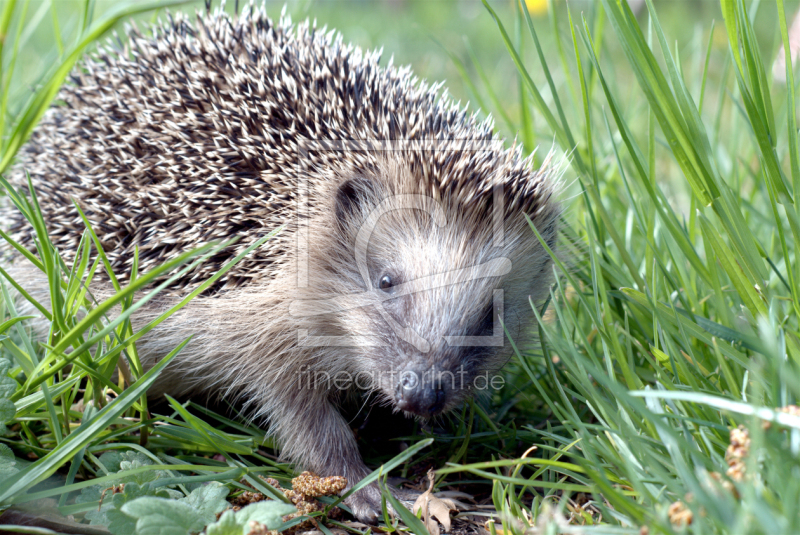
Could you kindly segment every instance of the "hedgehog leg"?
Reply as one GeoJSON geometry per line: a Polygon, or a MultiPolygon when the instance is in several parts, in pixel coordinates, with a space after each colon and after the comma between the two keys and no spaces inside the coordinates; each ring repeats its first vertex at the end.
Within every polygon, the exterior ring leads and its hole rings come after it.
{"type": "MultiPolygon", "coordinates": [[[[346,504],[360,521],[369,524],[376,524],[382,512],[382,507],[381,492],[377,484],[373,483],[350,496],[345,501],[346,504]]],[[[406,489],[401,489],[388,487],[393,496],[401,502],[403,506],[411,511],[413,504],[420,493],[406,489]]],[[[348,479],[348,491],[351,486],[356,484],[359,480],[352,480],[348,479]]],[[[386,505],[392,515],[396,515],[390,503],[386,505]]]]}
{"type": "MultiPolygon", "coordinates": [[[[371,473],[364,463],[359,452],[356,440],[347,422],[334,405],[317,391],[305,398],[295,391],[292,399],[280,404],[272,404],[276,407],[284,407],[288,410],[273,412],[270,416],[271,430],[282,446],[281,451],[282,456],[294,461],[303,468],[323,477],[334,476],[344,476],[348,482],[347,490],[371,473]]],[[[377,484],[372,484],[348,497],[345,502],[359,521],[371,524],[376,523],[381,512],[381,494],[377,484]]]]}

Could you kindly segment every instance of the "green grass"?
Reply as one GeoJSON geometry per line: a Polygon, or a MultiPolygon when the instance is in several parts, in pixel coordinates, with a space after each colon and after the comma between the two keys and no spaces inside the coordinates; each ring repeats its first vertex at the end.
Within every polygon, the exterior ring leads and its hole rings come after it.
{"type": "MultiPolygon", "coordinates": [[[[773,409],[795,403],[798,392],[798,264],[795,245],[800,227],[797,223],[798,161],[794,95],[768,78],[772,61],[761,54],[745,2],[723,1],[724,25],[731,48],[722,55],[704,47],[687,51],[698,59],[686,62],[686,50],[668,43],[652,5],[640,24],[626,6],[604,0],[604,17],[590,22],[572,13],[571,33],[564,42],[565,64],[573,73],[578,103],[567,90],[549,86],[553,102],[545,102],[527,71],[552,66],[516,62],[535,109],[545,118],[560,148],[573,151],[570,160],[581,189],[577,204],[565,214],[564,248],[572,262],[568,270],[559,264],[559,282],[553,290],[554,321],[541,323],[544,360],[520,356],[522,366],[551,411],[554,429],[529,430],[549,461],[532,462],[564,478],[560,490],[575,492],[574,482],[585,484],[605,522],[669,533],[677,529],[668,518],[669,505],[682,500],[693,513],[692,533],[794,533],[800,529],[797,507],[800,467],[792,445],[800,420],[788,416],[765,432],[760,421],[776,419],[773,409]],[[730,429],[741,423],[748,427],[752,441],[742,481],[729,481],[725,456],[730,429]],[[635,89],[623,96],[612,80],[620,68],[634,73],[635,89]],[[721,79],[709,80],[707,54],[724,65],[721,79]],[[611,38],[622,52],[615,62],[604,52],[611,38]],[[735,485],[739,497],[721,487],[712,473],[735,485]],[[688,76],[685,71],[691,64],[706,66],[688,76]],[[551,463],[556,454],[564,456],[560,464],[551,463]]],[[[497,481],[495,504],[519,519],[521,490],[538,486],[531,476],[497,481]]],[[[518,50],[498,19],[498,28],[513,57],[518,50]]],[[[540,502],[534,502],[529,517],[541,514],[540,502]]],[[[782,40],[787,41],[785,21],[781,18],[782,40]]],[[[531,20],[525,17],[525,26],[536,36],[531,20]]]]}
{"type": "MultiPolygon", "coordinates": [[[[534,525],[547,532],[639,533],[644,526],[652,533],[800,533],[800,418],[776,410],[796,403],[800,392],[800,265],[796,244],[800,235],[800,159],[793,74],[787,70],[787,87],[771,79],[772,62],[795,6],[721,0],[722,19],[700,18],[687,25],[667,4],[647,5],[637,17],[614,0],[604,0],[583,11],[556,4],[546,19],[530,18],[525,10],[490,3],[478,17],[493,32],[492,51],[482,32],[481,46],[456,49],[442,42],[454,70],[463,74],[462,88],[481,108],[494,114],[502,131],[516,133],[526,150],[552,143],[569,158],[562,237],[555,260],[557,277],[547,315],[540,323],[541,352],[521,354],[505,369],[508,386],[485,405],[469,405],[431,442],[425,431],[403,438],[414,445],[398,458],[370,455],[367,462],[387,468],[411,460],[399,474],[412,475],[435,466],[439,489],[455,485],[490,499],[498,513],[491,531],[520,535],[534,525]],[[749,431],[750,444],[739,479],[728,477],[730,432],[741,424],[749,431]],[[668,514],[678,501],[692,513],[692,524],[681,528],[668,514]],[[503,68],[488,67],[485,59],[501,49],[503,68]]],[[[243,478],[267,494],[274,492],[255,476],[265,473],[286,483],[293,470],[264,454],[272,447],[259,430],[190,403],[170,402],[166,415],[150,413],[144,393],[158,369],[141,373],[130,316],[150,294],[135,293],[162,273],[178,273],[212,252],[204,247],[137,277],[102,304],[80,289],[108,264],[89,229],[75,265],[65,265],[49,242],[36,204],[19,197],[12,198],[37,231],[39,249],[33,259],[49,277],[54,310],[39,309],[53,325],[46,344],[35,343],[10,296],[15,284],[5,273],[0,281],[4,298],[0,327],[5,364],[0,360],[0,422],[9,428],[0,438],[0,505],[19,504],[54,496],[62,513],[80,515],[97,509],[100,491],[124,480],[136,485],[103,507],[118,511],[139,492],[177,502],[210,480],[240,492],[243,478]],[[32,488],[55,473],[62,477],[56,486],[32,488]],[[106,313],[119,303],[124,313],[111,319],[106,313]],[[126,465],[108,452],[124,452],[126,465]],[[20,471],[11,475],[11,452],[20,471]],[[93,408],[77,412],[77,401],[93,408]]],[[[7,1],[0,8],[0,34],[6,35],[1,54],[0,173],[8,164],[82,52],[120,18],[147,7],[139,4],[85,25],[58,46],[56,65],[42,76],[29,100],[10,97],[16,56],[25,45],[24,10],[39,4],[7,1]]],[[[383,530],[408,529],[421,535],[425,528],[406,515],[398,526],[387,520],[383,530]]],[[[323,525],[338,526],[321,513],[323,525]]]]}

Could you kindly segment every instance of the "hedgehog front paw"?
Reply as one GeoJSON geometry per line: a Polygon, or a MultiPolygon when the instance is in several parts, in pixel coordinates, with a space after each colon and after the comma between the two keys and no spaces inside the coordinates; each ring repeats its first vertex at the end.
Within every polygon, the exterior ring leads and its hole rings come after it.
{"type": "MultiPolygon", "coordinates": [[[[372,484],[348,497],[345,502],[350,508],[356,518],[361,522],[371,525],[375,525],[382,514],[382,505],[381,492],[379,488],[376,484],[372,484]]],[[[404,507],[411,510],[414,502],[420,493],[406,489],[401,489],[389,487],[394,497],[399,500],[404,507]]],[[[390,514],[394,515],[394,511],[391,504],[387,503],[390,514]]]]}
{"type": "Polygon", "coordinates": [[[414,504],[417,499],[422,493],[418,491],[402,488],[391,488],[392,493],[395,498],[405,507],[410,510],[412,510],[414,504]]]}
{"type": "Polygon", "coordinates": [[[344,503],[350,508],[353,514],[359,521],[369,525],[375,525],[382,512],[381,499],[381,493],[378,487],[374,483],[354,493],[345,499],[344,503]]]}

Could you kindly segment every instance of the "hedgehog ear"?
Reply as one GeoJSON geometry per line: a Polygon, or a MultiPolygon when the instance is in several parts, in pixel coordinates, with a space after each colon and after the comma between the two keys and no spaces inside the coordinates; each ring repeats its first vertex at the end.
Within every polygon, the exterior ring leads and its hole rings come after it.
{"type": "Polygon", "coordinates": [[[338,222],[344,223],[361,213],[369,191],[371,190],[369,183],[364,179],[359,177],[347,180],[340,185],[336,193],[335,202],[335,213],[338,222]]]}

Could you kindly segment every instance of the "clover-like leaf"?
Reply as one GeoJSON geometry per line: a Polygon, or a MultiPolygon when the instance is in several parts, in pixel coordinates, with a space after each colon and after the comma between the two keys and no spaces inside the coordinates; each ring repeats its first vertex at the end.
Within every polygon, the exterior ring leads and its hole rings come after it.
{"type": "Polygon", "coordinates": [[[120,461],[118,474],[120,475],[120,482],[125,483],[134,482],[140,485],[153,481],[163,477],[170,477],[169,472],[162,470],[153,470],[125,476],[125,472],[145,466],[153,465],[154,461],[144,454],[136,451],[128,451],[120,454],[121,459],[120,461]]]}
{"type": "Polygon", "coordinates": [[[12,477],[18,470],[13,452],[7,445],[0,443],[0,481],[6,480],[6,478],[12,477]]]}
{"type": "Polygon", "coordinates": [[[228,510],[223,513],[217,522],[209,525],[206,529],[206,535],[242,535],[243,531],[243,526],[237,522],[234,511],[228,510]]]}
{"type": "Polygon", "coordinates": [[[186,535],[202,531],[207,523],[199,511],[184,501],[152,497],[142,497],[124,504],[121,508],[121,512],[130,517],[136,519],[136,535],[186,535]]]}
{"type": "MultiPolygon", "coordinates": [[[[76,499],[76,503],[85,503],[98,502],[105,491],[107,497],[112,487],[123,485],[127,492],[123,493],[128,498],[121,503],[140,496],[159,496],[169,498],[182,498],[183,494],[167,489],[152,489],[148,484],[162,477],[170,477],[169,471],[156,470],[139,474],[125,475],[125,471],[144,466],[152,465],[153,461],[144,454],[134,451],[121,452],[111,451],[102,454],[99,458],[100,462],[110,475],[119,474],[119,478],[105,485],[97,485],[83,489],[76,499]],[[139,494],[133,495],[129,493],[135,491],[139,494]],[[134,485],[130,489],[127,485],[134,485]]],[[[96,515],[98,524],[108,525],[108,521],[100,521],[100,515],[96,515]]],[[[107,509],[105,503],[102,508],[107,509]]],[[[88,514],[86,518],[91,518],[88,514]]]]}
{"type": "Polygon", "coordinates": [[[124,452],[113,450],[103,453],[98,459],[103,466],[107,470],[109,474],[115,473],[120,471],[120,465],[122,461],[126,460],[126,456],[123,456],[124,452]]]}
{"type": "Polygon", "coordinates": [[[274,500],[257,502],[249,505],[236,512],[236,516],[237,520],[242,521],[246,526],[251,520],[265,525],[269,529],[276,529],[282,522],[282,518],[287,515],[296,512],[296,508],[292,505],[274,500]]]}
{"type": "Polygon", "coordinates": [[[19,387],[18,383],[13,379],[7,375],[9,370],[11,367],[11,363],[6,357],[0,357],[0,399],[6,399],[11,397],[11,396],[19,387]]]}
{"type": "Polygon", "coordinates": [[[91,525],[100,525],[107,526],[110,532],[115,535],[133,535],[136,531],[136,519],[121,512],[122,505],[142,497],[155,497],[168,499],[172,497],[168,490],[162,488],[154,489],[148,484],[141,486],[136,483],[126,483],[120,492],[114,492],[113,487],[104,489],[98,485],[91,488],[92,490],[81,494],[79,503],[98,501],[104,492],[106,492],[101,509],[89,511],[86,515],[91,525]]]}
{"type": "MultiPolygon", "coordinates": [[[[102,512],[103,517],[110,532],[115,535],[135,535],[136,531],[136,521],[113,507],[110,507],[102,512]]],[[[93,524],[100,524],[100,522],[90,522],[93,524]]]]}
{"type": "MultiPolygon", "coordinates": [[[[208,524],[215,521],[217,514],[230,505],[225,499],[229,491],[225,486],[216,481],[194,490],[190,495],[176,499],[169,499],[169,490],[160,489],[157,496],[148,496],[143,494],[151,492],[149,482],[141,487],[134,483],[125,484],[125,489],[132,487],[137,494],[133,500],[123,494],[114,494],[112,507],[105,511],[106,519],[110,520],[109,530],[116,535],[180,535],[200,532],[208,524]]],[[[139,461],[122,461],[121,468],[128,462],[135,464],[139,461]]]]}
{"type": "Polygon", "coordinates": [[[7,399],[0,398],[0,435],[6,434],[7,430],[6,423],[13,419],[16,414],[16,408],[13,402],[7,399]]]}
{"type": "Polygon", "coordinates": [[[282,517],[296,511],[294,506],[278,501],[262,501],[247,506],[236,512],[231,510],[225,511],[218,521],[207,526],[205,535],[247,535],[251,529],[251,521],[264,525],[269,529],[276,529],[282,522],[282,517]]]}
{"type": "Polygon", "coordinates": [[[196,489],[180,501],[189,505],[194,508],[201,517],[205,519],[207,524],[216,521],[216,515],[231,505],[225,500],[230,490],[224,485],[218,482],[211,482],[196,489]]]}

